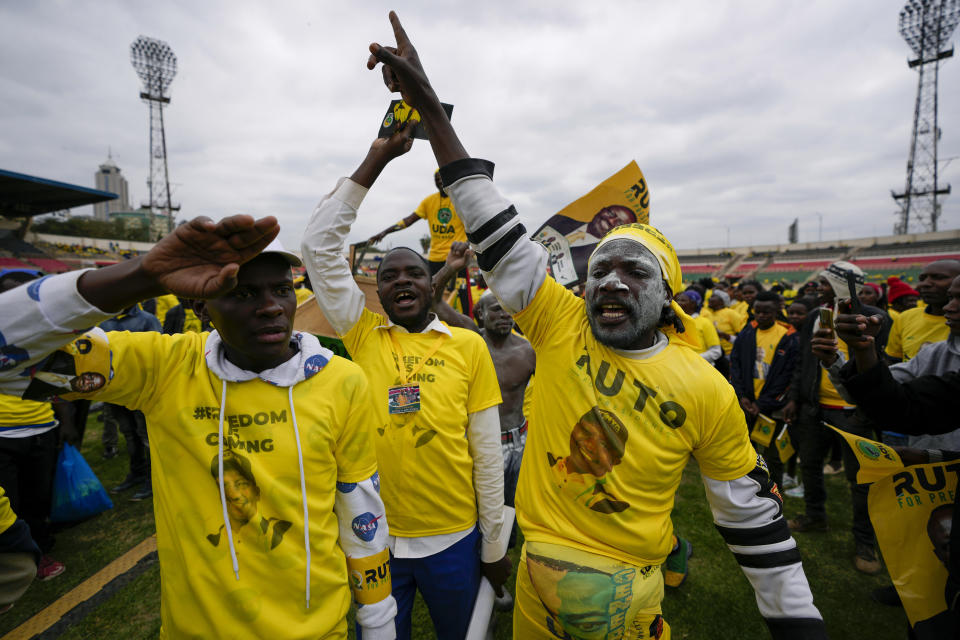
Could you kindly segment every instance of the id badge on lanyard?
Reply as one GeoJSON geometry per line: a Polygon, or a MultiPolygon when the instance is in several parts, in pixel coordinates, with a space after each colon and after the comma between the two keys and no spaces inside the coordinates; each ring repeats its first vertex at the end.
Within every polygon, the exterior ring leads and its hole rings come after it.
{"type": "Polygon", "coordinates": [[[411,381],[424,365],[437,351],[446,335],[441,334],[428,350],[426,354],[414,368],[408,374],[404,360],[404,354],[392,331],[389,333],[393,348],[392,352],[400,381],[399,385],[388,387],[388,414],[395,414],[415,413],[421,409],[421,393],[420,384],[411,381]]]}

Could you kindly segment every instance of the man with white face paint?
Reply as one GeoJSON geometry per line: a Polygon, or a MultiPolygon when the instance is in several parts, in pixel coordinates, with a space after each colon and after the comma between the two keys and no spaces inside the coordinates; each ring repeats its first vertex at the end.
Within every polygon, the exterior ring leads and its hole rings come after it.
{"type": "Polygon", "coordinates": [[[536,350],[538,371],[524,463],[516,500],[517,516],[526,540],[518,572],[514,638],[670,638],[670,630],[660,614],[663,584],[660,568],[673,544],[669,517],[681,475],[691,455],[697,458],[717,526],[755,589],[758,607],[775,639],[827,638],[822,618],[814,605],[795,542],[782,515],[782,502],[763,461],[749,444],[743,413],[732,388],[698,353],[699,342],[692,321],[670,297],[682,288],[680,266],[672,246],[658,230],[645,224],[624,224],[606,234],[589,261],[585,300],[581,300],[547,275],[547,252],[530,240],[512,204],[493,186],[493,163],[469,157],[442,109],[413,46],[395,14],[391,15],[397,47],[370,46],[369,69],[383,63],[385,84],[421,113],[446,188],[465,226],[487,283],[536,350]]]}

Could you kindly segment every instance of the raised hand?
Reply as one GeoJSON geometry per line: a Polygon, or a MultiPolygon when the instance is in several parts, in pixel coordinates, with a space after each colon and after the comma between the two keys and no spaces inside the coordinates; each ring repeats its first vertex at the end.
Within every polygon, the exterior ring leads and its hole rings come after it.
{"type": "Polygon", "coordinates": [[[447,257],[444,263],[454,272],[458,272],[462,270],[474,253],[470,248],[468,243],[464,242],[453,242],[447,257]]]}
{"type": "Polygon", "coordinates": [[[399,92],[404,101],[412,107],[420,109],[427,98],[433,94],[433,90],[423,68],[415,48],[406,33],[395,12],[391,11],[389,17],[393,29],[396,42],[396,47],[384,46],[373,42],[369,47],[370,55],[367,62],[368,69],[375,69],[378,63],[382,63],[384,83],[391,93],[399,92]]]}
{"type": "Polygon", "coordinates": [[[419,122],[411,118],[406,121],[388,138],[378,138],[371,144],[370,153],[378,155],[386,161],[391,160],[410,151],[414,140],[414,132],[419,122]]]}
{"type": "Polygon", "coordinates": [[[167,291],[183,298],[209,298],[221,295],[236,286],[236,275],[241,264],[258,255],[278,234],[279,226],[275,217],[266,217],[258,220],[246,215],[237,215],[216,222],[204,217],[198,217],[178,227],[160,241],[143,257],[141,267],[144,273],[167,291]]]}

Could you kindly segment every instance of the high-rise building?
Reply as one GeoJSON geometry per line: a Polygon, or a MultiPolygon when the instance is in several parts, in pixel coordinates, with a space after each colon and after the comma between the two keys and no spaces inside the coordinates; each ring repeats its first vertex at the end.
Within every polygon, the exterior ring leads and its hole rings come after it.
{"type": "Polygon", "coordinates": [[[95,175],[96,189],[116,193],[119,197],[115,200],[98,203],[94,205],[94,217],[98,220],[107,220],[110,213],[130,210],[127,180],[122,176],[121,171],[113,161],[111,156],[108,152],[108,158],[105,163],[101,164],[95,175]]]}

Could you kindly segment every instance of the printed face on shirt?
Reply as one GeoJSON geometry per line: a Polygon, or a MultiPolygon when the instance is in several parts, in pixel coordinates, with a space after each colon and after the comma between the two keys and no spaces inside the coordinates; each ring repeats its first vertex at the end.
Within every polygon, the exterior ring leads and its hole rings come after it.
{"type": "Polygon", "coordinates": [[[290,343],[297,303],[290,266],[283,258],[275,254],[264,254],[241,266],[237,276],[238,284],[234,289],[218,298],[197,304],[197,311],[208,315],[224,343],[227,358],[236,365],[247,370],[260,371],[274,367],[289,359],[294,353],[290,343]]]}
{"type": "Polygon", "coordinates": [[[594,408],[587,412],[573,428],[570,438],[570,454],[567,458],[567,464],[570,469],[579,473],[588,473],[596,477],[602,477],[620,463],[624,454],[627,436],[626,428],[616,415],[611,412],[594,408]]]}
{"type": "Polygon", "coordinates": [[[618,226],[638,222],[634,212],[628,208],[620,205],[610,205],[597,212],[587,227],[587,231],[596,238],[602,238],[609,231],[618,226]]]}
{"type": "Polygon", "coordinates": [[[607,346],[624,349],[637,349],[648,345],[657,326],[664,307],[669,300],[669,292],[664,282],[659,264],[651,252],[637,242],[617,239],[604,244],[592,257],[588,269],[585,295],[586,309],[589,323],[596,339],[607,346]]]}
{"type": "Polygon", "coordinates": [[[259,487],[255,483],[252,476],[249,478],[235,470],[225,470],[223,480],[228,513],[232,521],[247,523],[256,513],[260,495],[259,487]]]}
{"type": "Polygon", "coordinates": [[[70,380],[70,386],[73,391],[79,393],[91,393],[103,387],[106,381],[103,375],[95,372],[85,372],[70,380]]]}
{"type": "Polygon", "coordinates": [[[398,249],[387,253],[381,263],[377,273],[378,293],[381,304],[391,321],[406,328],[419,327],[424,324],[430,308],[432,295],[431,279],[427,264],[421,256],[408,249],[398,249]]]}

